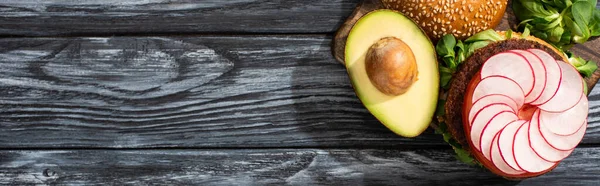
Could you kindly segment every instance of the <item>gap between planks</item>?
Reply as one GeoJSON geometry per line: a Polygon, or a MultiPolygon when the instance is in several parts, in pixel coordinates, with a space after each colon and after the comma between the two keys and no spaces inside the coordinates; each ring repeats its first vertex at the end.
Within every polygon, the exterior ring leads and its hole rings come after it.
{"type": "Polygon", "coordinates": [[[46,36],[26,35],[14,35],[0,34],[0,39],[17,39],[21,38],[26,39],[50,39],[55,38],[59,39],[80,38],[107,38],[130,37],[137,37],[141,38],[145,37],[149,38],[160,37],[173,37],[182,38],[191,37],[189,38],[198,37],[322,37],[333,38],[335,32],[292,32],[288,33],[268,32],[259,32],[255,33],[249,32],[204,32],[196,33],[192,32],[188,33],[136,33],[118,32],[113,33],[76,33],[65,35],[46,36]]]}

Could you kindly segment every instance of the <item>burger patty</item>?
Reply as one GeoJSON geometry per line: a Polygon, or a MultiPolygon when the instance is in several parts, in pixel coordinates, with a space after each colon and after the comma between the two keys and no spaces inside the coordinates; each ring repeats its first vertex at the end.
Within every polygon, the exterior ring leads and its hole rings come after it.
{"type": "Polygon", "coordinates": [[[534,41],[523,39],[511,39],[493,43],[492,43],[487,46],[477,50],[470,57],[466,59],[453,76],[448,93],[445,106],[446,122],[449,131],[456,140],[464,147],[468,147],[467,139],[464,133],[462,117],[463,104],[466,90],[470,81],[479,71],[485,61],[494,55],[503,52],[516,49],[521,50],[537,48],[546,51],[556,59],[562,59],[561,55],[556,53],[556,52],[547,46],[534,41]]]}

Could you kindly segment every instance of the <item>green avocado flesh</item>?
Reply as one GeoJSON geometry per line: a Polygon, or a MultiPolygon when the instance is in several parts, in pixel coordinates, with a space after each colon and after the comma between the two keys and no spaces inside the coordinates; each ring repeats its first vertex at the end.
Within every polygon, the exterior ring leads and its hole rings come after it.
{"type": "Polygon", "coordinates": [[[396,134],[406,137],[414,137],[426,130],[433,118],[438,99],[439,76],[435,50],[433,44],[422,30],[411,20],[400,13],[390,10],[378,10],[367,14],[358,20],[350,32],[345,47],[345,64],[353,86],[357,95],[366,108],[383,124],[396,134]],[[418,70],[418,79],[406,93],[396,96],[389,96],[379,91],[370,81],[365,68],[365,57],[369,47],[380,39],[392,36],[400,39],[410,47],[415,57],[418,70]]]}

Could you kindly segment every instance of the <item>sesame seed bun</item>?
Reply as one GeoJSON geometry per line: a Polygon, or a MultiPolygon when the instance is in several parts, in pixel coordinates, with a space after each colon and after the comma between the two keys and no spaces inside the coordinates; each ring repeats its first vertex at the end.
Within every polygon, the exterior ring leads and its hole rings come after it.
{"type": "Polygon", "coordinates": [[[415,21],[426,33],[432,40],[436,41],[446,34],[452,34],[459,39],[465,39],[474,34],[490,28],[495,28],[500,22],[506,9],[508,0],[418,0],[382,0],[382,4],[388,9],[398,10],[415,21]]]}

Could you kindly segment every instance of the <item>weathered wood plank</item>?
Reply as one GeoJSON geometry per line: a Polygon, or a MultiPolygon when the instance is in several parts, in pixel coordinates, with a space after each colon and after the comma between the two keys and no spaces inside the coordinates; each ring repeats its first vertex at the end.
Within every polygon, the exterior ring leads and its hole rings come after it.
{"type": "MultiPolygon", "coordinates": [[[[344,67],[335,61],[330,52],[330,36],[288,36],[232,37],[193,37],[177,38],[155,37],[76,38],[0,38],[0,148],[27,148],[100,147],[113,148],[168,147],[353,147],[360,146],[399,147],[409,145],[445,145],[440,136],[429,131],[414,139],[400,138],[383,127],[361,104],[353,92],[344,67]]],[[[592,94],[590,124],[584,143],[600,143],[600,89],[596,88],[592,94]]]]}
{"type": "Polygon", "coordinates": [[[44,184],[55,185],[74,184],[153,185],[173,184],[180,185],[247,185],[251,184],[330,185],[516,185],[545,185],[549,183],[557,185],[597,185],[600,181],[600,167],[595,164],[600,158],[600,148],[578,148],[553,171],[545,175],[519,182],[505,180],[492,174],[481,168],[469,166],[455,160],[450,150],[324,150],[312,149],[290,150],[283,149],[271,150],[191,150],[105,151],[101,150],[81,151],[0,151],[0,185],[44,184]]]}
{"type": "Polygon", "coordinates": [[[0,39],[0,147],[12,148],[43,147],[112,147],[116,148],[139,147],[215,147],[316,146],[397,145],[409,141],[413,144],[440,144],[439,136],[429,135],[414,139],[398,138],[381,125],[363,108],[353,92],[344,68],[333,60],[329,50],[330,38],[323,36],[296,36],[292,37],[238,37],[134,38],[128,37],[106,38],[57,38],[0,39]]]}
{"type": "Polygon", "coordinates": [[[185,0],[132,0],[128,1],[116,0],[90,1],[44,0],[27,0],[23,1],[0,1],[0,35],[52,36],[57,35],[91,35],[98,34],[103,35],[126,34],[164,34],[233,32],[240,33],[320,33],[335,31],[345,17],[351,13],[359,0],[331,0],[327,1],[317,0],[218,0],[189,1],[185,0]]]}

